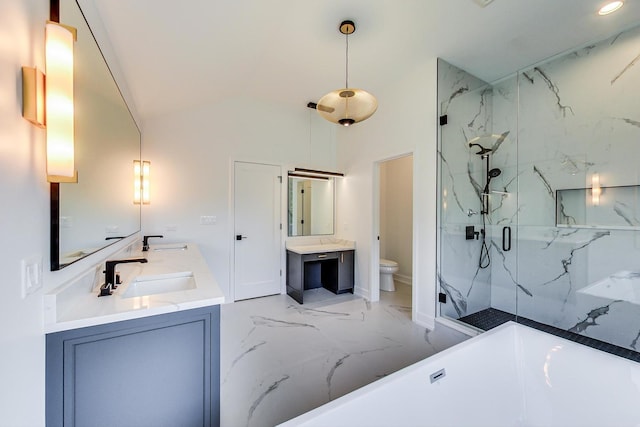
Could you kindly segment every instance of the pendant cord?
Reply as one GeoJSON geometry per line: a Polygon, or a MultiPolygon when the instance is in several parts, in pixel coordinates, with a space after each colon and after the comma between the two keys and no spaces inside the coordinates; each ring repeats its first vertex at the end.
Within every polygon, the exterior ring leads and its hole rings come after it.
{"type": "Polygon", "coordinates": [[[346,52],[345,56],[346,56],[345,62],[346,66],[345,73],[345,88],[348,88],[348,66],[349,58],[348,56],[349,44],[348,40],[349,34],[347,31],[346,36],[346,52]]]}

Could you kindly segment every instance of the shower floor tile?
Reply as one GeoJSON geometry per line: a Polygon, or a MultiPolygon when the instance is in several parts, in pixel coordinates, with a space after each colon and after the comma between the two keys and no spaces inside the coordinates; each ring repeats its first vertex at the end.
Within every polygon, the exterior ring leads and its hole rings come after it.
{"type": "Polygon", "coordinates": [[[460,318],[457,320],[485,331],[489,330],[509,321],[513,321],[578,343],[612,354],[638,362],[640,362],[640,353],[632,350],[621,347],[555,327],[493,308],[488,308],[460,318]]]}

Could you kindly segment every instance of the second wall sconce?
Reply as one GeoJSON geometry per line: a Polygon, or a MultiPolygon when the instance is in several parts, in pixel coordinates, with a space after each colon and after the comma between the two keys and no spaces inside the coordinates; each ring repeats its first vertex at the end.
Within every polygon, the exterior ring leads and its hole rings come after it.
{"type": "Polygon", "coordinates": [[[23,116],[32,123],[41,128],[46,128],[47,162],[47,174],[49,182],[77,182],[77,173],[75,169],[74,150],[74,43],[77,37],[75,28],[48,21],[45,30],[45,58],[46,76],[39,70],[35,68],[23,67],[22,71],[23,83],[23,116]]]}
{"type": "Polygon", "coordinates": [[[134,160],[134,204],[150,204],[150,161],[146,161],[134,160]]]}

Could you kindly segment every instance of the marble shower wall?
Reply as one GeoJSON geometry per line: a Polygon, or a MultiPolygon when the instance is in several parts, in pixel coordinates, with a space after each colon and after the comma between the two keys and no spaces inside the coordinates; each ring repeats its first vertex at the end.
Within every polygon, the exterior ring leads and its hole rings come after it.
{"type": "MultiPolygon", "coordinates": [[[[440,276],[442,290],[451,296],[451,303],[442,305],[441,314],[456,318],[485,308],[492,307],[628,348],[640,350],[640,217],[637,186],[640,182],[640,103],[637,96],[640,90],[640,27],[537,65],[491,85],[480,86],[457,95],[446,105],[450,122],[441,129],[441,159],[440,276]],[[476,269],[480,242],[464,240],[464,226],[479,224],[480,215],[466,216],[466,209],[480,210],[478,183],[484,184],[478,156],[470,155],[464,143],[474,131],[505,136],[491,157],[491,166],[502,169],[501,175],[491,181],[490,214],[487,218],[491,264],[487,269],[476,269]],[[513,240],[512,251],[502,249],[503,226],[511,226],[513,240]],[[598,176],[602,190],[599,203],[594,203],[591,188],[594,173],[598,176]],[[470,120],[474,111],[482,111],[483,128],[470,120]],[[557,191],[568,189],[585,189],[577,192],[557,191]],[[619,190],[607,187],[629,186],[619,190]],[[483,97],[478,91],[492,94],[483,97]],[[464,117],[453,119],[454,113],[464,117]]],[[[464,85],[449,78],[439,79],[441,106],[464,85]]],[[[467,74],[442,61],[439,70],[450,68],[445,75],[467,74]]]]}

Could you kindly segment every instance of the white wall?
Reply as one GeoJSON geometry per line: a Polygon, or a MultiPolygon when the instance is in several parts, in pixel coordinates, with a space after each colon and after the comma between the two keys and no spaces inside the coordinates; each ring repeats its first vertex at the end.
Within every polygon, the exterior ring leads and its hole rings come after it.
{"type": "Polygon", "coordinates": [[[286,171],[294,166],[328,170],[335,170],[335,150],[334,125],[324,121],[316,113],[303,105],[292,107],[255,99],[230,99],[227,103],[209,105],[147,120],[143,125],[143,159],[151,161],[151,204],[143,207],[143,230],[145,234],[163,234],[166,241],[190,241],[198,244],[213,273],[227,297],[232,296],[230,264],[234,246],[231,202],[233,161],[246,161],[282,165],[284,175],[282,197],[283,243],[287,233],[286,214],[286,171]],[[216,216],[215,225],[200,225],[200,215],[216,216]]]}
{"type": "Polygon", "coordinates": [[[21,259],[32,256],[48,257],[48,186],[46,182],[44,132],[32,125],[21,117],[21,65],[36,66],[44,70],[44,23],[48,17],[48,3],[40,0],[15,0],[0,3],[0,122],[0,169],[5,177],[0,182],[2,202],[0,217],[0,233],[3,243],[0,247],[2,293],[0,297],[0,391],[0,425],[40,425],[44,423],[44,338],[42,334],[43,313],[40,294],[25,299],[21,299],[21,259]]]}
{"type": "Polygon", "coordinates": [[[46,180],[45,151],[45,131],[32,125],[21,116],[22,100],[21,66],[35,66],[44,71],[44,23],[49,17],[49,2],[45,0],[13,0],[0,2],[0,136],[0,167],[5,177],[0,182],[0,195],[2,202],[0,213],[0,233],[3,243],[0,247],[1,279],[2,292],[0,301],[0,426],[33,426],[44,425],[45,415],[45,339],[43,325],[42,294],[58,286],[94,266],[132,240],[128,239],[58,272],[49,272],[49,185],[46,180]],[[44,273],[42,290],[24,299],[21,295],[21,260],[33,256],[42,258],[44,273]]]}
{"type": "Polygon", "coordinates": [[[424,58],[413,67],[403,69],[401,78],[393,78],[383,92],[375,92],[379,102],[378,111],[369,119],[352,127],[338,130],[338,168],[346,173],[346,177],[338,182],[338,230],[339,236],[356,241],[356,293],[377,300],[379,293],[377,286],[378,260],[377,230],[374,230],[374,211],[378,202],[374,187],[378,177],[374,175],[374,162],[407,153],[414,152],[413,211],[414,224],[413,231],[413,302],[414,320],[428,327],[433,327],[435,315],[436,203],[436,90],[437,65],[436,58],[424,58]]]}
{"type": "Polygon", "coordinates": [[[395,261],[400,265],[397,275],[400,280],[411,284],[412,267],[413,217],[413,156],[404,156],[399,158],[386,161],[380,164],[380,257],[395,261]]]}

